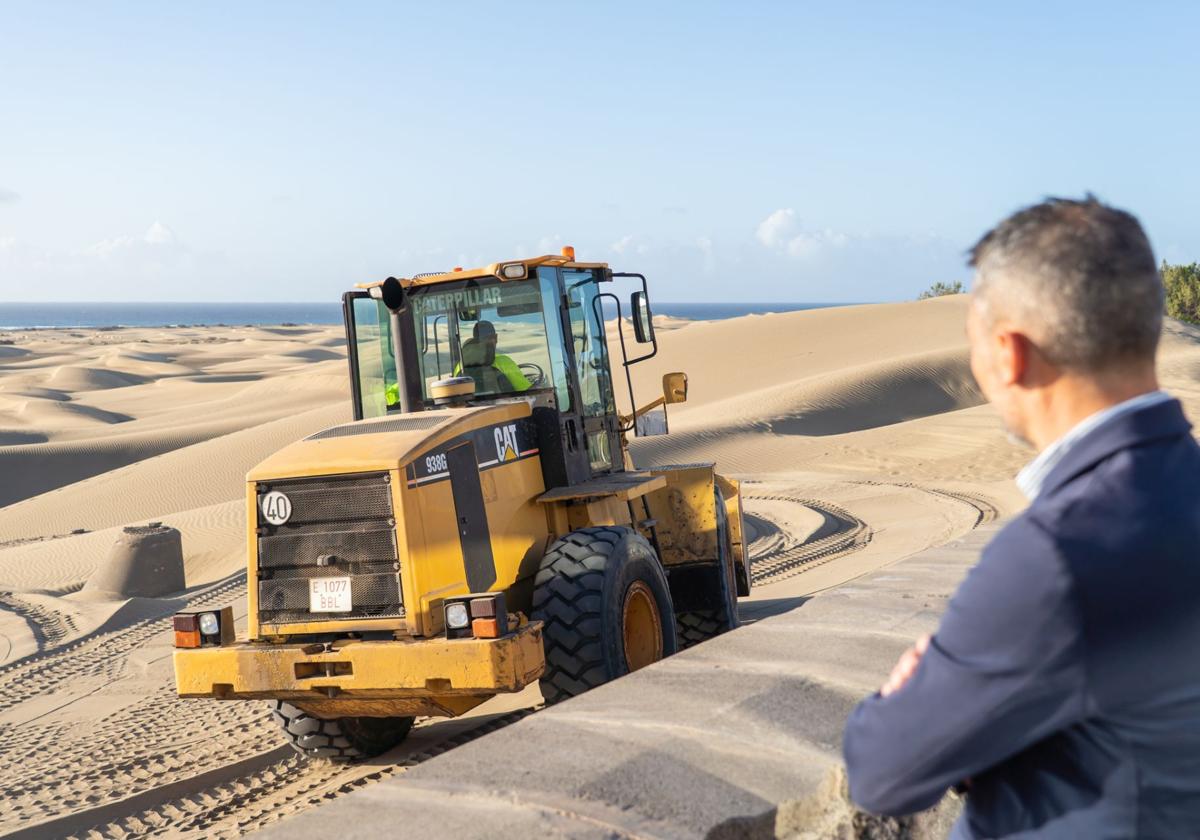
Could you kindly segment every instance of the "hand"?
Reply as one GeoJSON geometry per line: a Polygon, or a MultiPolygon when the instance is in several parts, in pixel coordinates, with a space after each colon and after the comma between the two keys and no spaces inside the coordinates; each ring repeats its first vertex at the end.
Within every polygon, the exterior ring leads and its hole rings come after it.
{"type": "Polygon", "coordinates": [[[931,634],[925,634],[916,640],[914,646],[901,655],[887,680],[880,689],[881,696],[886,697],[899,690],[908,682],[915,672],[931,640],[931,634]]]}

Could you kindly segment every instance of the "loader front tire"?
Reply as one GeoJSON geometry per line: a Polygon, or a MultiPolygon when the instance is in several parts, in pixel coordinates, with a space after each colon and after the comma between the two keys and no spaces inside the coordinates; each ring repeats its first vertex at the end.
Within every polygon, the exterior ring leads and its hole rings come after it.
{"type": "Polygon", "coordinates": [[[678,651],[669,586],[656,553],[645,539],[628,528],[604,526],[579,529],[555,541],[545,555],[535,579],[532,618],[542,622],[546,667],[539,684],[547,704],[563,701],[678,651]]]}
{"type": "Polygon", "coordinates": [[[350,717],[334,719],[317,718],[289,703],[282,701],[271,701],[273,715],[281,725],[289,744],[295,751],[308,758],[323,758],[335,762],[348,762],[374,757],[401,743],[407,736],[414,722],[414,717],[350,717]]]}

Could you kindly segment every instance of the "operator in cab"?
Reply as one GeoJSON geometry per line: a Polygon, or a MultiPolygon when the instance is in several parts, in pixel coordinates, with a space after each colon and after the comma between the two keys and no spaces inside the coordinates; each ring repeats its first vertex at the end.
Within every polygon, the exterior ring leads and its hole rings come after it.
{"type": "MultiPolygon", "coordinates": [[[[454,376],[469,376],[475,380],[477,394],[517,393],[529,390],[533,385],[521,371],[519,365],[510,356],[496,352],[499,340],[495,327],[490,321],[480,320],[474,325],[472,338],[463,343],[461,350],[461,360],[454,370],[454,376]]],[[[389,383],[386,388],[386,400],[389,407],[399,402],[399,383],[389,383]]]]}
{"type": "Polygon", "coordinates": [[[498,338],[494,325],[490,321],[480,320],[474,325],[472,338],[462,345],[462,359],[453,374],[471,376],[476,382],[477,393],[523,392],[530,388],[531,384],[511,357],[497,352],[498,338]]]}

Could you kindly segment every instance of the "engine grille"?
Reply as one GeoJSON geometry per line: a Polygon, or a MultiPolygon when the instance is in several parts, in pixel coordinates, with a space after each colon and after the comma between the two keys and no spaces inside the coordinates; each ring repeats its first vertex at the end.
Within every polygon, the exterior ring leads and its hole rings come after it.
{"type": "Polygon", "coordinates": [[[276,491],[286,495],[290,503],[290,517],[283,525],[273,525],[265,518],[261,503],[257,505],[258,549],[258,610],[260,623],[279,624],[327,620],[403,617],[404,613],[399,576],[400,565],[396,544],[390,478],[387,472],[260,482],[256,487],[260,502],[265,494],[276,491]],[[309,612],[310,580],[321,577],[350,577],[352,610],[343,613],[309,612]],[[319,565],[319,558],[326,558],[325,565],[319,565]]]}

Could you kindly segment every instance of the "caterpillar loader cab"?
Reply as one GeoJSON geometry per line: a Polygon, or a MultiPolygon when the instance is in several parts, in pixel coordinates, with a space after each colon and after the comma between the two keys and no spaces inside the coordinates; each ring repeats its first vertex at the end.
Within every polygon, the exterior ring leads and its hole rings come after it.
{"type": "Polygon", "coordinates": [[[254,468],[246,478],[248,616],[246,638],[233,638],[231,609],[182,613],[175,617],[177,690],[184,697],[269,700],[293,748],[308,756],[348,761],[380,753],[404,739],[416,716],[460,716],[496,694],[519,691],[538,680],[545,702],[558,702],[738,625],[736,597],[750,592],[738,485],[703,464],[635,468],[627,437],[668,432],[667,406],[687,400],[686,374],[666,374],[661,393],[638,409],[629,368],[656,355],[657,345],[645,277],[613,272],[606,264],[577,262],[569,247],[560,254],[370,284],[343,296],[354,419],[289,445],[254,468]],[[617,411],[618,384],[627,389],[629,414],[617,411]]]}

